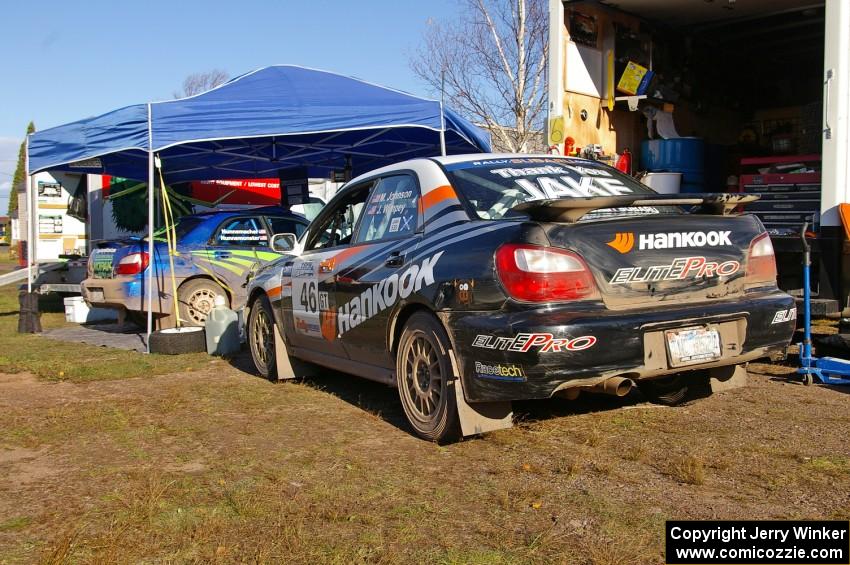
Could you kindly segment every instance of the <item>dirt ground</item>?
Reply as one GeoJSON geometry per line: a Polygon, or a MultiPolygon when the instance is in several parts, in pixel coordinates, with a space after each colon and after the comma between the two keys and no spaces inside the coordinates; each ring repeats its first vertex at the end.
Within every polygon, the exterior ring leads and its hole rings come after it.
{"type": "Polygon", "coordinates": [[[672,409],[646,404],[637,392],[624,399],[587,396],[576,401],[554,400],[517,405],[517,427],[442,447],[416,439],[406,428],[394,389],[333,372],[305,382],[269,383],[240,369],[245,361],[217,361],[201,372],[83,383],[45,381],[26,373],[0,374],[0,563],[222,562],[257,563],[658,563],[663,562],[663,527],[665,519],[731,519],[850,518],[850,388],[805,387],[776,376],[787,369],[766,365],[751,366],[750,385],[672,409]]]}

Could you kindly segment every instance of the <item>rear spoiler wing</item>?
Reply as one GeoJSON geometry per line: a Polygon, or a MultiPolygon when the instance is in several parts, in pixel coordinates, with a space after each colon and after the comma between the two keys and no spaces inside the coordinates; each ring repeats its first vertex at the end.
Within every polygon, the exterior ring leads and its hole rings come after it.
{"type": "Polygon", "coordinates": [[[739,206],[759,200],[759,195],[731,193],[703,193],[701,194],[650,194],[569,198],[526,201],[513,207],[512,210],[527,214],[534,220],[575,223],[585,215],[596,210],[612,208],[670,206],[692,206],[688,213],[719,215],[730,215],[739,206]]]}

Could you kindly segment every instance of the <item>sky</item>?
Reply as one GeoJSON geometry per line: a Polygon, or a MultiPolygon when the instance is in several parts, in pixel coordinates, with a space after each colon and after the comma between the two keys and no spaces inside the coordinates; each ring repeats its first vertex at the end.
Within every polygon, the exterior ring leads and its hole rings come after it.
{"type": "Polygon", "coordinates": [[[43,0],[39,2],[8,2],[3,9],[5,23],[0,39],[3,81],[0,91],[0,215],[6,214],[8,193],[19,147],[30,119],[40,130],[132,104],[172,98],[188,74],[222,68],[232,77],[269,64],[289,63],[324,69],[356,77],[417,94],[428,94],[425,85],[409,70],[409,59],[416,53],[429,20],[449,20],[459,8],[454,0],[366,0],[359,2],[340,0],[180,0],[139,2],[43,0]]]}

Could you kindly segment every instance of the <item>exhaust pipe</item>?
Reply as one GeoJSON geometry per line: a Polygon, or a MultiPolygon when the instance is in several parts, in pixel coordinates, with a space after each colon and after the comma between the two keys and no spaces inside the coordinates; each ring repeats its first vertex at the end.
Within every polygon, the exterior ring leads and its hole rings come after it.
{"type": "Polygon", "coordinates": [[[569,400],[576,400],[582,391],[605,394],[620,397],[626,396],[636,384],[630,378],[618,377],[611,377],[604,381],[595,385],[586,387],[582,386],[574,386],[556,391],[555,394],[562,398],[569,400]]]}
{"type": "Polygon", "coordinates": [[[635,384],[631,379],[620,377],[612,377],[599,384],[596,385],[590,389],[593,392],[602,393],[619,397],[623,397],[629,393],[635,384]]]}

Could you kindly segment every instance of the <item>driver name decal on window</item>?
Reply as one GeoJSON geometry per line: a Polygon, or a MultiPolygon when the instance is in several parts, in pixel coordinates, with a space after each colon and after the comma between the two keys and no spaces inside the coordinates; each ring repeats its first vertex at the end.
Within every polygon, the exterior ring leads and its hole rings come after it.
{"type": "Polygon", "coordinates": [[[419,191],[412,176],[404,174],[380,179],[367,205],[364,221],[357,239],[358,243],[374,241],[392,237],[401,237],[412,234],[416,230],[419,198],[419,191]]]}
{"type": "Polygon", "coordinates": [[[265,242],[268,238],[267,233],[265,229],[229,229],[225,228],[221,230],[219,239],[223,242],[265,242]]]}

